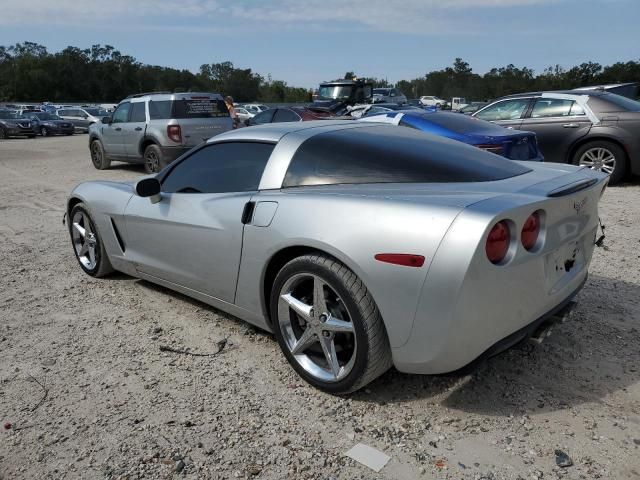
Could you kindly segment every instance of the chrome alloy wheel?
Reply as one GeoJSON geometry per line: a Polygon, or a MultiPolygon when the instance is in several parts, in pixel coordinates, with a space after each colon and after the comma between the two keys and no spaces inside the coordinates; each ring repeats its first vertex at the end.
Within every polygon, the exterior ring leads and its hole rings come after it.
{"type": "Polygon", "coordinates": [[[357,347],[355,331],[348,309],[332,287],[316,274],[300,273],[289,278],[280,291],[278,309],[278,317],[279,327],[287,347],[300,366],[316,379],[326,382],[337,382],[349,374],[355,363],[357,347]]]}
{"type": "Polygon", "coordinates": [[[98,260],[97,255],[98,250],[96,234],[94,232],[94,228],[87,214],[82,211],[77,211],[74,215],[72,221],[72,240],[75,251],[79,260],[87,270],[91,270],[95,269],[98,260]]]}
{"type": "Polygon", "coordinates": [[[580,158],[579,165],[588,167],[594,170],[597,170],[610,175],[615,171],[616,159],[614,154],[606,148],[600,147],[596,147],[585,151],[584,153],[580,158]]]}

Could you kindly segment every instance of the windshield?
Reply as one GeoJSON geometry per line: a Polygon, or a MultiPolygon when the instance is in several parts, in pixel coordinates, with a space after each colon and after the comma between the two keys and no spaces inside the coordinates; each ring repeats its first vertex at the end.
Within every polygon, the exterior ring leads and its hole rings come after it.
{"type": "Polygon", "coordinates": [[[62,119],[58,116],[54,114],[44,113],[38,113],[34,114],[30,114],[36,117],[40,120],[42,121],[55,120],[60,120],[62,119]]]}
{"type": "Polygon", "coordinates": [[[342,85],[343,86],[338,85],[336,86],[321,86],[319,90],[319,97],[323,99],[345,99],[350,98],[353,88],[352,86],[342,85]]]}
{"type": "Polygon", "coordinates": [[[108,116],[109,114],[106,110],[99,108],[86,108],[85,110],[89,115],[97,117],[101,117],[108,116]]]}
{"type": "Polygon", "coordinates": [[[11,119],[16,118],[16,116],[14,112],[5,110],[4,111],[0,111],[0,118],[3,119],[11,119]]]}
{"type": "Polygon", "coordinates": [[[380,95],[385,96],[389,95],[390,91],[389,89],[385,89],[375,88],[377,89],[373,89],[373,94],[376,95],[380,95]]]}

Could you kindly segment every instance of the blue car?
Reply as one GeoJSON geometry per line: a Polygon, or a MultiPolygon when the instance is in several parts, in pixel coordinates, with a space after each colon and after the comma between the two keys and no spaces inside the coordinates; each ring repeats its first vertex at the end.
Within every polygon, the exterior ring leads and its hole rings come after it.
{"type": "Polygon", "coordinates": [[[540,161],[544,159],[538,147],[535,133],[508,129],[490,122],[452,112],[435,111],[431,112],[403,111],[405,112],[392,112],[380,114],[366,115],[357,121],[389,123],[412,128],[466,143],[513,160],[540,161]]]}

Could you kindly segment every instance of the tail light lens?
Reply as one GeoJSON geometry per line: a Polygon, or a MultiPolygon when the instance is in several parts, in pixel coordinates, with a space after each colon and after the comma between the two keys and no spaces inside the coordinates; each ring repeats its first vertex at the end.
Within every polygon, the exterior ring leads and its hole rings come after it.
{"type": "Polygon", "coordinates": [[[177,143],[182,143],[181,128],[179,125],[168,125],[167,128],[167,134],[169,138],[173,141],[177,143]]]}
{"type": "Polygon", "coordinates": [[[506,220],[502,220],[494,225],[489,233],[485,248],[487,257],[492,263],[497,264],[503,261],[507,254],[509,248],[511,236],[509,226],[506,220]]]}
{"type": "Polygon", "coordinates": [[[536,211],[529,216],[526,220],[522,229],[521,234],[521,242],[524,248],[529,251],[533,249],[538,239],[540,231],[540,212],[536,211]]]}

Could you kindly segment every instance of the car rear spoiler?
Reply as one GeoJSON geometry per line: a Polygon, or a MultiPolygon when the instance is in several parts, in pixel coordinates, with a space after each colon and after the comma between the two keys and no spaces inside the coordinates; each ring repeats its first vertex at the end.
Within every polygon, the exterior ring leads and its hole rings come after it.
{"type": "Polygon", "coordinates": [[[555,198],[564,196],[569,195],[574,193],[588,188],[592,186],[598,182],[598,179],[593,178],[591,179],[583,179],[558,188],[548,192],[547,196],[555,198]]]}

